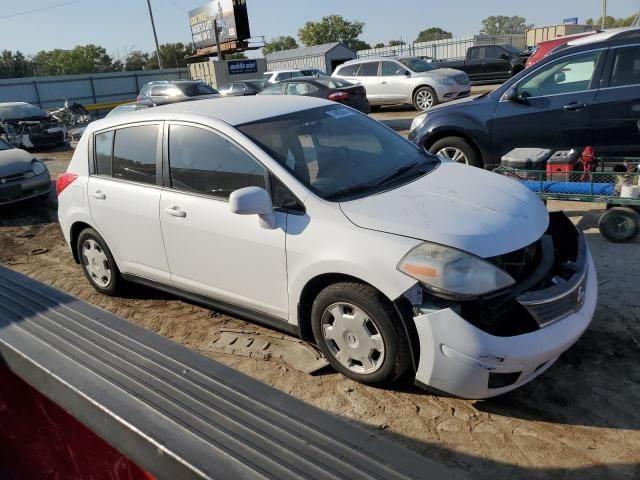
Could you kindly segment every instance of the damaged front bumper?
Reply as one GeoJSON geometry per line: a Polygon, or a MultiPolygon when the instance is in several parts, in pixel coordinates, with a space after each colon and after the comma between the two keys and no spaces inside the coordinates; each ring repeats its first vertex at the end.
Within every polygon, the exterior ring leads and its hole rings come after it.
{"type": "Polygon", "coordinates": [[[53,188],[49,171],[48,170],[40,175],[32,176],[27,176],[30,172],[23,175],[17,175],[11,178],[0,178],[0,205],[4,205],[49,195],[53,188]]]}
{"type": "MultiPolygon", "coordinates": [[[[414,316],[413,320],[418,334],[420,350],[415,380],[417,385],[428,387],[466,398],[477,399],[493,397],[517,388],[535,378],[551,366],[561,355],[577,341],[589,325],[593,317],[597,301],[597,276],[592,257],[583,235],[578,233],[578,257],[575,264],[580,267],[568,281],[554,279],[554,285],[540,290],[520,294],[515,298],[527,312],[529,319],[534,318],[538,324],[535,330],[515,335],[498,336],[479,328],[463,317],[453,308],[445,308],[414,316]]],[[[512,322],[522,322],[522,318],[512,318],[512,322]]]]}

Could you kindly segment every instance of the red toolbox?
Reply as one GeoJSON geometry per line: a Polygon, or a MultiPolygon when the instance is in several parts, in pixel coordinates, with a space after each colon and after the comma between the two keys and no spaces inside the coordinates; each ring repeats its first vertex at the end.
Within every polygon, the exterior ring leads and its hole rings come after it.
{"type": "Polygon", "coordinates": [[[558,151],[551,155],[547,161],[546,166],[547,180],[554,181],[560,181],[565,182],[571,180],[569,173],[575,171],[576,165],[580,156],[580,152],[575,149],[568,150],[558,151]]]}

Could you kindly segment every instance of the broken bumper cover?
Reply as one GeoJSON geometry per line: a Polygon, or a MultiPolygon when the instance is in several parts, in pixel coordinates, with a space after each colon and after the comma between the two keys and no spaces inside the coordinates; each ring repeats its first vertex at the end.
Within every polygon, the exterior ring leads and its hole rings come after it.
{"type": "Polygon", "coordinates": [[[583,304],[578,310],[563,318],[534,332],[508,337],[500,337],[489,334],[477,328],[449,308],[414,317],[420,344],[420,355],[416,376],[416,384],[426,386],[464,398],[477,399],[493,397],[520,387],[544,372],[569,348],[578,340],[591,322],[597,303],[597,275],[591,254],[587,251],[587,274],[583,304]],[[500,377],[509,378],[506,386],[492,380],[500,377]]]}

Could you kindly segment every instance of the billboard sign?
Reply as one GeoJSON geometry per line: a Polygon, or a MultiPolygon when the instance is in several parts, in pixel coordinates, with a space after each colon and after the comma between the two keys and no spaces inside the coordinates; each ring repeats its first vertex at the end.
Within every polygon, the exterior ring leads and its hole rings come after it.
{"type": "Polygon", "coordinates": [[[217,22],[219,33],[219,40],[221,44],[223,43],[246,39],[250,38],[249,24],[246,4],[246,0],[214,0],[189,12],[189,18],[193,41],[197,50],[216,45],[214,26],[214,21],[217,22]]]}
{"type": "Polygon", "coordinates": [[[228,70],[230,75],[238,74],[242,74],[257,73],[258,69],[256,60],[232,60],[228,62],[228,70]]]}
{"type": "Polygon", "coordinates": [[[563,24],[566,25],[574,24],[577,25],[578,23],[578,17],[569,17],[571,18],[566,18],[563,20],[563,24]]]}

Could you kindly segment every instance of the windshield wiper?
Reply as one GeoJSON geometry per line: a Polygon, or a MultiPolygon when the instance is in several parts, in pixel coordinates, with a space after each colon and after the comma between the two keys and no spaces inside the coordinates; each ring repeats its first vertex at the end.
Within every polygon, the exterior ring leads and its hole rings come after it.
{"type": "Polygon", "coordinates": [[[429,162],[412,162],[399,168],[375,183],[376,186],[380,186],[390,182],[404,177],[409,173],[420,174],[417,176],[421,176],[428,172],[418,167],[426,167],[429,162]]]}
{"type": "Polygon", "coordinates": [[[330,200],[335,200],[340,198],[344,196],[349,196],[354,195],[360,193],[366,192],[377,186],[377,184],[361,184],[347,187],[336,191],[324,197],[325,199],[330,200]]]}

